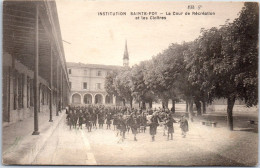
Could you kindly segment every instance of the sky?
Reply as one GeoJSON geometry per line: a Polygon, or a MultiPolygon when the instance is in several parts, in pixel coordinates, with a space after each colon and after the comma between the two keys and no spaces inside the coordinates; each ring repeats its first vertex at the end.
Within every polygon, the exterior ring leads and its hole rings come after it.
{"type": "Polygon", "coordinates": [[[78,0],[56,0],[58,13],[62,36],[64,49],[67,62],[77,62],[94,64],[117,65],[122,65],[126,39],[128,48],[130,66],[137,64],[141,61],[150,59],[168,47],[172,43],[179,43],[191,41],[197,38],[200,34],[201,28],[219,27],[220,25],[224,25],[229,18],[231,23],[237,17],[239,12],[243,6],[243,2],[195,2],[153,1],[108,1],[78,0]],[[156,19],[158,20],[149,19],[151,15],[130,15],[130,12],[157,12],[157,16],[166,17],[166,19],[156,19]],[[102,16],[98,15],[98,12],[126,12],[126,15],[120,15],[114,16],[110,15],[102,16]],[[214,12],[216,15],[191,15],[196,12],[214,12]],[[183,12],[182,15],[173,15],[173,12],[183,12]],[[148,21],[140,19],[141,16],[148,17],[148,21]],[[189,5],[194,5],[195,9],[188,9],[189,5]],[[190,12],[190,15],[185,15],[185,12],[190,12]],[[139,21],[135,18],[139,16],[139,21]]]}

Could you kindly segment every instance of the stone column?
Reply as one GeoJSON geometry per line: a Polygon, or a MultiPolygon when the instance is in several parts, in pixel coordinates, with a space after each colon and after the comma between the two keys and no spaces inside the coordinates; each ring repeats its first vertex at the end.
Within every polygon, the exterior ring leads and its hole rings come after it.
{"type": "Polygon", "coordinates": [[[106,105],[104,104],[106,104],[105,101],[106,95],[101,94],[103,98],[103,100],[102,104],[106,105]]]}
{"type": "Polygon", "coordinates": [[[113,95],[113,105],[116,105],[116,96],[113,95]]]}
{"type": "Polygon", "coordinates": [[[59,94],[59,60],[58,55],[56,55],[57,57],[56,72],[56,86],[57,90],[56,95],[56,116],[59,116],[59,107],[58,109],[59,105],[59,97],[60,99],[59,94]]]}
{"type": "Polygon", "coordinates": [[[95,93],[92,98],[92,104],[95,104],[95,93]]]}
{"type": "Polygon", "coordinates": [[[32,135],[38,135],[40,134],[38,130],[38,113],[39,101],[38,103],[39,97],[39,84],[38,79],[39,61],[39,43],[38,38],[39,34],[38,29],[39,25],[38,24],[38,14],[39,12],[38,5],[36,2],[35,25],[35,55],[34,64],[35,62],[34,69],[34,133],[33,131],[32,135]]]}
{"type": "Polygon", "coordinates": [[[81,99],[81,105],[84,105],[84,98],[79,92],[81,99]]]}
{"type": "Polygon", "coordinates": [[[52,48],[52,44],[51,42],[50,53],[50,87],[49,85],[50,89],[50,105],[49,103],[50,111],[50,117],[49,122],[53,122],[52,117],[52,113],[53,109],[52,111],[53,96],[53,86],[52,88],[53,82],[53,66],[52,68],[53,64],[52,66],[53,62],[53,57],[52,48]]]}

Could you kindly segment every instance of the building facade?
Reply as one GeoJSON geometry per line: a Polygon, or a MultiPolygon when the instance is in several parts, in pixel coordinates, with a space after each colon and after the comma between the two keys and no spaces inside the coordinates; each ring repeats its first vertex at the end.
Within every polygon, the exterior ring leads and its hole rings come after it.
{"type": "Polygon", "coordinates": [[[3,90],[3,122],[8,124],[25,119],[34,115],[34,134],[38,134],[38,112],[49,113],[51,122],[53,113],[57,115],[60,109],[68,104],[68,100],[70,89],[68,76],[59,23],[55,1],[11,1],[5,0],[3,4],[3,64],[2,68],[3,72],[2,84],[3,90]]]}
{"type": "MultiPolygon", "coordinates": [[[[122,67],[120,66],[105,65],[95,64],[87,64],[79,63],[67,62],[68,73],[71,89],[71,93],[69,99],[70,104],[79,104],[83,105],[90,104],[106,104],[117,105],[121,103],[119,99],[116,96],[110,95],[106,92],[105,87],[105,79],[108,74],[114,70],[120,69],[122,67]]],[[[123,58],[123,66],[129,66],[129,59],[127,47],[127,42],[125,45],[125,50],[123,58]]]]}
{"type": "Polygon", "coordinates": [[[70,101],[71,104],[114,104],[116,103],[116,99],[113,95],[108,95],[105,90],[105,79],[108,73],[114,70],[120,68],[116,66],[100,65],[91,64],[75,63],[67,62],[67,64],[69,79],[71,88],[70,101]]]}

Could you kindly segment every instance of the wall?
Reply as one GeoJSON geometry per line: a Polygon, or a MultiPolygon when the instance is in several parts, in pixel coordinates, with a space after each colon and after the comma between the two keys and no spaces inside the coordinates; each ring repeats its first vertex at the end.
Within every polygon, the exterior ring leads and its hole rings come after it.
{"type": "Polygon", "coordinates": [[[71,90],[74,91],[92,91],[96,92],[101,91],[105,91],[104,85],[105,83],[105,79],[107,72],[108,71],[103,69],[85,68],[78,68],[72,67],[74,68],[70,68],[72,73],[70,74],[69,75],[69,79],[72,84],[71,90]],[[101,83],[101,89],[96,89],[96,85],[97,83],[101,83]],[[83,82],[87,82],[87,89],[83,89],[83,82]],[[101,70],[101,76],[97,76],[97,71],[101,70]],[[84,74],[84,70],[87,70],[87,74],[84,74]]]}
{"type": "MultiPolygon", "coordinates": [[[[31,70],[20,62],[14,59],[14,63],[12,66],[12,57],[9,53],[3,52],[3,101],[3,122],[7,122],[11,123],[26,119],[27,118],[33,116],[34,109],[31,103],[33,101],[30,96],[32,90],[30,89],[31,85],[28,88],[27,81],[28,76],[32,81],[33,79],[34,72],[31,70]],[[23,78],[22,84],[18,86],[17,79],[14,76],[14,69],[19,74],[16,76],[23,78]],[[22,99],[22,105],[18,105],[18,99],[20,100],[22,99]],[[16,94],[20,91],[17,90],[20,90],[22,94],[16,94]],[[23,95],[20,99],[18,95],[23,95]],[[21,85],[21,89],[17,88],[21,85]],[[15,107],[15,102],[17,106],[15,107]],[[17,85],[14,85],[15,82],[17,85]],[[16,86],[16,90],[15,87],[16,86]]],[[[49,86],[48,82],[39,76],[39,82],[41,85],[39,92],[40,100],[39,99],[40,107],[39,112],[49,112],[50,89],[49,91],[46,86],[49,86]]],[[[53,102],[53,112],[56,108],[53,102]]]]}

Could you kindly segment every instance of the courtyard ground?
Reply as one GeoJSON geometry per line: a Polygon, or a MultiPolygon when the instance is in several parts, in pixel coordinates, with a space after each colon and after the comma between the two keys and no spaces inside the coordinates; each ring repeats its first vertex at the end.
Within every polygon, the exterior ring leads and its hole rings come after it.
{"type": "MultiPolygon", "coordinates": [[[[229,131],[226,127],[225,112],[210,112],[205,115],[195,117],[194,122],[189,122],[190,128],[186,138],[182,138],[178,122],[174,124],[175,131],[173,135],[173,140],[167,141],[167,137],[163,135],[163,127],[158,127],[158,131],[154,142],[151,142],[151,138],[149,134],[149,127],[147,127],[146,133],[139,133],[137,136],[138,141],[134,141],[132,133],[126,133],[126,138],[124,142],[118,142],[119,138],[113,129],[107,130],[105,124],[103,129],[94,129],[89,133],[83,125],[83,129],[74,129],[70,130],[66,123],[65,115],[60,115],[60,120],[55,128],[31,162],[26,164],[49,165],[158,165],[181,166],[254,166],[258,164],[258,125],[248,123],[247,120],[255,120],[258,124],[258,112],[247,113],[239,112],[234,114],[234,131],[229,131]],[[217,122],[217,127],[205,126],[200,123],[205,120],[217,122]]],[[[176,106],[176,110],[175,119],[178,120],[180,115],[184,112],[182,106],[176,106]]],[[[8,137],[5,137],[4,146],[7,141],[8,137]]],[[[4,147],[5,151],[8,151],[8,147],[4,147]]],[[[18,151],[19,144],[15,146],[18,151]]],[[[33,138],[30,143],[35,143],[33,138]]],[[[16,141],[13,137],[12,141],[16,141]]],[[[25,154],[21,153],[17,156],[25,154]]]]}

